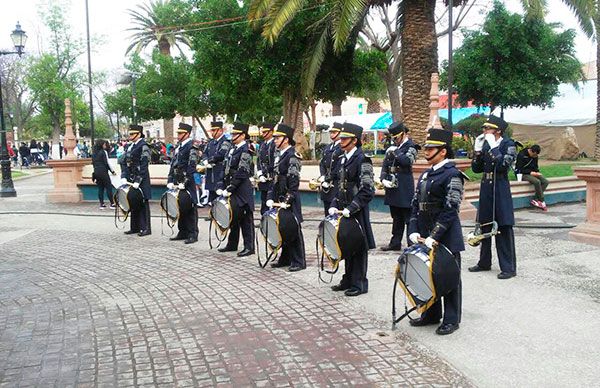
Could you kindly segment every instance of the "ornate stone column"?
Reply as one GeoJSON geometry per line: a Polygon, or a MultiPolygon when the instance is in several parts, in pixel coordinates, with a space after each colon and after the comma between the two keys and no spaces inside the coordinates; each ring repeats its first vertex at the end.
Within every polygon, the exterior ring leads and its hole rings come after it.
{"type": "Polygon", "coordinates": [[[54,185],[54,189],[48,193],[48,202],[54,203],[75,202],[82,202],[82,193],[76,185],[82,178],[82,171],[84,166],[91,163],[91,159],[77,159],[74,150],[76,144],[76,140],[72,126],[70,100],[65,98],[65,133],[63,145],[67,152],[65,159],[49,160],[46,163],[53,169],[54,185]]]}
{"type": "Polygon", "coordinates": [[[600,246],[600,165],[590,166],[575,167],[574,172],[578,178],[586,181],[587,192],[586,193],[586,222],[577,226],[569,234],[571,238],[577,241],[600,246]]]}

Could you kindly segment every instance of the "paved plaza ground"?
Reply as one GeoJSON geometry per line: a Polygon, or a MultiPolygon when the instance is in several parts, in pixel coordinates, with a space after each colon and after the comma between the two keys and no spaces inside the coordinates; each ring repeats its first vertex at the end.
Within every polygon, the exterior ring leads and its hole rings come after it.
{"type": "MultiPolygon", "coordinates": [[[[476,263],[478,251],[469,247],[463,256],[463,318],[460,330],[448,337],[435,336],[434,327],[412,328],[404,320],[395,332],[390,330],[392,274],[397,255],[372,250],[369,257],[370,293],[351,299],[329,290],[329,286],[318,282],[314,241],[322,209],[305,209],[304,231],[310,268],[294,274],[278,269],[259,269],[255,257],[240,259],[208,249],[208,223],[200,220],[200,241],[192,246],[168,241],[166,224],[161,224],[158,207],[153,204],[153,235],[145,238],[124,236],[115,226],[109,211],[99,211],[96,204],[54,205],[45,203],[45,194],[53,184],[50,174],[15,181],[18,198],[0,199],[0,386],[290,386],[596,386],[600,377],[597,362],[600,357],[600,248],[569,241],[565,227],[583,221],[585,204],[554,206],[546,214],[528,209],[516,213],[520,228],[515,228],[519,277],[504,281],[496,280],[497,264],[492,272],[472,275],[465,268],[476,263]]],[[[375,213],[372,217],[379,247],[388,242],[390,226],[388,214],[375,213]]]]}

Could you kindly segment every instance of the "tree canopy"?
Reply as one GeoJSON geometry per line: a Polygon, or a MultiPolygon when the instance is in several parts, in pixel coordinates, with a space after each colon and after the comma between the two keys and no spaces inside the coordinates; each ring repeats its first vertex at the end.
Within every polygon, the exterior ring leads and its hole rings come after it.
{"type": "MultiPolygon", "coordinates": [[[[558,85],[565,82],[576,83],[581,77],[581,63],[575,58],[574,40],[575,32],[569,29],[562,32],[555,31],[557,25],[551,25],[537,19],[524,19],[521,15],[509,13],[501,3],[495,2],[494,7],[487,16],[482,29],[478,31],[468,31],[462,46],[454,51],[454,85],[459,95],[459,101],[464,104],[471,100],[478,105],[489,105],[493,107],[525,107],[532,105],[544,107],[551,106],[553,97],[558,95],[558,85]]],[[[444,62],[441,80],[442,87],[446,85],[447,62],[444,62]]]]}

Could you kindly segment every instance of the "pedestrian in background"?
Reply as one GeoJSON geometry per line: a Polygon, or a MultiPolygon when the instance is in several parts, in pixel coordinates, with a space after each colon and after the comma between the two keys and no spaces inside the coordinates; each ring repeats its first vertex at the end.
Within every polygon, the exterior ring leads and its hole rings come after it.
{"type": "Polygon", "coordinates": [[[94,170],[92,175],[92,179],[96,184],[98,188],[98,196],[100,209],[102,210],[106,208],[104,201],[104,193],[106,190],[106,194],[110,202],[110,207],[112,210],[115,206],[113,201],[112,184],[108,174],[109,170],[113,175],[116,175],[115,171],[113,170],[108,161],[108,155],[107,151],[109,147],[109,143],[104,140],[98,139],[93,150],[92,161],[94,170]]]}

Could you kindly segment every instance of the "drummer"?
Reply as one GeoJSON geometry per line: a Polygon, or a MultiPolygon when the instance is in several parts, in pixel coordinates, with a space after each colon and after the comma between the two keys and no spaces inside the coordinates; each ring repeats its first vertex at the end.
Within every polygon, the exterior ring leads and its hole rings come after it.
{"type": "Polygon", "coordinates": [[[229,152],[226,159],[224,180],[223,184],[224,190],[220,188],[216,191],[217,196],[232,197],[231,205],[237,207],[238,217],[233,218],[227,245],[217,250],[220,252],[237,251],[239,240],[240,228],[243,236],[244,248],[236,254],[239,258],[255,254],[253,217],[254,203],[253,187],[250,181],[250,177],[254,174],[254,167],[247,140],[249,139],[249,125],[242,123],[234,123],[232,134],[232,140],[233,146],[229,152]]]}
{"type": "Polygon", "coordinates": [[[306,257],[302,231],[300,225],[303,220],[301,210],[300,196],[298,191],[300,179],[301,161],[301,156],[296,152],[294,147],[295,143],[293,139],[294,129],[284,124],[279,124],[274,134],[274,141],[277,148],[277,153],[274,162],[274,183],[269,191],[266,205],[272,209],[275,199],[280,203],[280,207],[284,209],[291,208],[298,222],[298,236],[294,236],[293,244],[289,242],[290,236],[282,236],[282,251],[278,261],[270,266],[276,268],[289,266],[288,272],[295,272],[306,268],[306,257]]]}
{"type": "MultiPolygon", "coordinates": [[[[463,191],[464,176],[449,159],[453,158],[452,143],[452,132],[437,128],[430,128],[424,146],[424,155],[431,167],[422,174],[418,181],[412,204],[412,210],[408,228],[410,240],[414,243],[420,242],[424,238],[424,244],[430,249],[439,243],[443,244],[454,256],[460,268],[460,253],[464,248],[459,212],[463,191]]],[[[461,318],[461,308],[462,300],[460,279],[457,288],[443,297],[444,312],[442,323],[436,330],[436,334],[443,335],[451,334],[458,329],[461,318]]],[[[410,321],[411,326],[422,326],[438,324],[442,316],[442,307],[441,302],[437,301],[418,318],[410,321]]]]}
{"type": "Polygon", "coordinates": [[[181,240],[185,240],[185,244],[189,244],[197,242],[198,238],[198,215],[196,207],[198,202],[198,198],[196,188],[196,183],[194,179],[199,152],[198,148],[194,145],[190,136],[192,129],[191,125],[184,123],[180,123],[177,132],[178,144],[174,152],[168,177],[167,189],[172,190],[177,185],[180,190],[185,190],[191,198],[191,208],[185,209],[179,209],[180,215],[178,222],[178,234],[170,239],[171,241],[181,240]]]}
{"type": "Polygon", "coordinates": [[[260,213],[263,214],[267,209],[266,203],[269,190],[272,185],[272,181],[276,148],[273,138],[273,131],[276,124],[265,122],[261,123],[261,134],[263,141],[260,146],[258,154],[258,169],[257,173],[258,181],[258,188],[261,194],[261,208],[260,213]]]}
{"type": "Polygon", "coordinates": [[[208,142],[202,157],[202,165],[206,167],[205,188],[209,193],[208,202],[211,203],[218,196],[216,192],[223,184],[225,159],[226,159],[232,146],[230,141],[225,137],[223,123],[222,121],[211,122],[210,133],[212,137],[208,142]]]}

